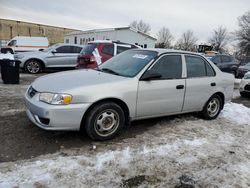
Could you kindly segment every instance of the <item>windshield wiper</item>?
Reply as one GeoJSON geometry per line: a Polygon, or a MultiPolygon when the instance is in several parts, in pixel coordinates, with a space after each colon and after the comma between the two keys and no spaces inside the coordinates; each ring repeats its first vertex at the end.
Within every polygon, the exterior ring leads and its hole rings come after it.
{"type": "Polygon", "coordinates": [[[103,69],[98,69],[104,72],[106,72],[116,75],[122,75],[116,72],[111,69],[107,68],[101,68],[103,69]]]}

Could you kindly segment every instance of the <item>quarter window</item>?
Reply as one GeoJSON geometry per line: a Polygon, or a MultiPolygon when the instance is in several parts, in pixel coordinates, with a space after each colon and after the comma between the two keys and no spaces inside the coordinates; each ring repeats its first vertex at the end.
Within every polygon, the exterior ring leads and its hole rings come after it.
{"type": "Polygon", "coordinates": [[[102,51],[101,52],[107,55],[113,56],[114,52],[114,46],[112,45],[105,45],[102,49],[102,51]]]}
{"type": "Polygon", "coordinates": [[[168,55],[161,57],[152,68],[151,70],[161,74],[162,75],[161,79],[180,79],[182,76],[182,63],[181,56],[179,55],[168,55]]]}

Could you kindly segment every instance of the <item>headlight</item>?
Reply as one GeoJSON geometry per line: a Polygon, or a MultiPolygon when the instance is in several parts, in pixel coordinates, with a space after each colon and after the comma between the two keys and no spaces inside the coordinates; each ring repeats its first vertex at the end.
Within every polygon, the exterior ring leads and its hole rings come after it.
{"type": "Polygon", "coordinates": [[[67,94],[63,94],[49,93],[40,93],[39,100],[46,103],[53,104],[62,105],[66,105],[70,103],[72,99],[72,96],[67,94]]]}
{"type": "Polygon", "coordinates": [[[19,54],[18,54],[13,57],[16,59],[22,59],[24,56],[25,55],[19,54]]]}

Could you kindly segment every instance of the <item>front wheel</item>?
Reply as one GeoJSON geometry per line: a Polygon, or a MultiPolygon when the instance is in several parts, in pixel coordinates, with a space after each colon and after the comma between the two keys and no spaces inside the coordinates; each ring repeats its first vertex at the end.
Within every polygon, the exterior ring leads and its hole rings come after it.
{"type": "Polygon", "coordinates": [[[42,66],[40,62],[36,60],[29,60],[25,63],[24,67],[25,71],[32,74],[35,74],[40,72],[42,68],[42,66]]]}
{"type": "Polygon", "coordinates": [[[112,138],[117,135],[120,130],[124,127],[125,123],[125,116],[124,112],[120,106],[115,103],[111,102],[106,102],[104,103],[98,104],[93,107],[87,115],[85,127],[85,129],[89,137],[95,140],[107,140],[112,138]]]}
{"type": "Polygon", "coordinates": [[[201,113],[201,114],[204,119],[211,120],[216,118],[219,114],[222,108],[222,100],[220,96],[215,94],[216,95],[214,95],[208,100],[201,113]]]}

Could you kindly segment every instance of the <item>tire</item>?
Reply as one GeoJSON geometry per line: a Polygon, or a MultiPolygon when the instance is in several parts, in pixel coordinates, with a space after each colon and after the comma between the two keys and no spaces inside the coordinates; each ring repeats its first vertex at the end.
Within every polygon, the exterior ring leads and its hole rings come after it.
{"type": "Polygon", "coordinates": [[[25,72],[27,72],[32,74],[36,74],[38,73],[42,70],[42,66],[40,62],[36,60],[30,59],[32,60],[28,60],[25,64],[24,66],[25,72]]]}
{"type": "Polygon", "coordinates": [[[89,112],[87,116],[85,124],[85,128],[86,132],[91,139],[96,140],[102,141],[111,139],[117,135],[124,126],[125,124],[125,115],[123,110],[118,104],[111,102],[105,102],[94,106],[89,112]]]}
{"type": "Polygon", "coordinates": [[[219,114],[222,108],[222,103],[223,105],[221,97],[218,95],[216,94],[211,97],[210,98],[205,105],[202,111],[201,112],[202,117],[207,120],[211,120],[217,118],[217,117],[219,114]]]}

